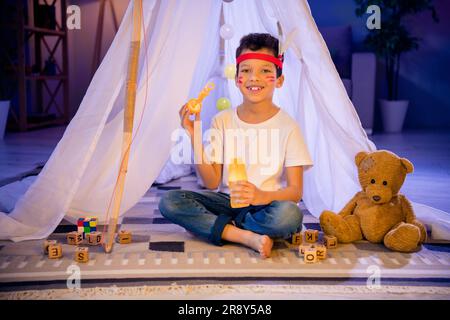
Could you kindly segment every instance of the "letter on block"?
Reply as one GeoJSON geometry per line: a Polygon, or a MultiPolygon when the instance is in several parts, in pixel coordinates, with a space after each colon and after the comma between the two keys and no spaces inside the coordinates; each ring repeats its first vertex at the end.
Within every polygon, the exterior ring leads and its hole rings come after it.
{"type": "Polygon", "coordinates": [[[303,241],[303,234],[301,233],[294,233],[291,238],[291,244],[294,245],[301,245],[303,241]]]}
{"type": "Polygon", "coordinates": [[[317,261],[317,250],[315,247],[311,247],[307,249],[306,248],[304,255],[304,259],[305,263],[316,263],[317,261]]]}
{"type": "Polygon", "coordinates": [[[118,242],[122,244],[127,244],[131,243],[132,238],[131,231],[121,230],[118,235],[118,242]]]}
{"type": "Polygon", "coordinates": [[[311,230],[309,229],[305,231],[305,238],[306,242],[313,243],[317,242],[319,233],[318,230],[311,230]]]}
{"type": "Polygon", "coordinates": [[[311,248],[314,247],[310,244],[303,244],[299,246],[299,253],[300,255],[304,255],[306,250],[311,248]]]}
{"type": "Polygon", "coordinates": [[[96,232],[93,232],[86,234],[87,243],[90,245],[98,245],[101,243],[102,239],[102,233],[100,232],[94,231],[96,232]]]}
{"type": "Polygon", "coordinates": [[[336,248],[337,246],[337,238],[334,236],[324,235],[324,245],[329,249],[336,248]]]}
{"type": "Polygon", "coordinates": [[[57,244],[57,240],[45,240],[43,246],[44,251],[45,255],[48,255],[48,249],[50,245],[54,245],[57,244]]]}
{"type": "Polygon", "coordinates": [[[317,247],[316,245],[317,258],[321,260],[326,259],[327,249],[325,245],[318,245],[317,247]]]}
{"type": "Polygon", "coordinates": [[[86,247],[77,247],[75,251],[75,258],[74,260],[78,262],[84,263],[89,261],[89,249],[86,247]]]}
{"type": "Polygon", "coordinates": [[[62,249],[61,244],[55,243],[57,244],[53,244],[49,245],[48,250],[48,258],[53,259],[57,259],[62,257],[62,249]]]}
{"type": "Polygon", "coordinates": [[[76,245],[80,244],[83,240],[83,233],[81,232],[74,231],[67,234],[67,243],[70,245],[76,245]]]}

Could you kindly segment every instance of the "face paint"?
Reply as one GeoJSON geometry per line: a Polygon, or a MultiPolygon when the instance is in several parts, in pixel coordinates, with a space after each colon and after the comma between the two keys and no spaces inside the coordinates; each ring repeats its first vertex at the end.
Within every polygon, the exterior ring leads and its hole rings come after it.
{"type": "Polygon", "coordinates": [[[243,79],[242,81],[243,76],[239,76],[237,82],[239,83],[237,84],[242,84],[243,83],[243,79]]]}
{"type": "Polygon", "coordinates": [[[275,82],[275,76],[268,76],[264,79],[268,82],[275,82]]]}

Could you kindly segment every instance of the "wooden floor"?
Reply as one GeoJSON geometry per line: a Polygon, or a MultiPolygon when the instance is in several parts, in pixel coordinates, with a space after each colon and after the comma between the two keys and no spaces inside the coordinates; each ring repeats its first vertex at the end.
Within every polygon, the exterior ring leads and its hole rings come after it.
{"type": "MultiPolygon", "coordinates": [[[[402,190],[412,201],[422,203],[445,211],[450,212],[450,198],[449,194],[450,184],[450,131],[443,132],[416,131],[399,134],[374,134],[369,138],[377,145],[378,149],[387,149],[409,159],[415,166],[415,172],[408,176],[402,190]]],[[[0,141],[0,186],[10,183],[32,173],[40,165],[45,163],[64,132],[65,127],[56,127],[22,133],[6,133],[4,141],[0,141]]]]}

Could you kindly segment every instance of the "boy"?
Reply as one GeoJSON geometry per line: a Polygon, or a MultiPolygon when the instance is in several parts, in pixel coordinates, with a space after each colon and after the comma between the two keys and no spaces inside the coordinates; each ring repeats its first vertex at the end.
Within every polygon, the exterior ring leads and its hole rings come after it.
{"type": "MultiPolygon", "coordinates": [[[[270,256],[274,238],[286,238],[301,229],[303,217],[297,203],[301,200],[302,194],[303,166],[313,165],[297,124],[291,117],[272,102],[274,90],[283,86],[282,63],[283,57],[278,55],[278,40],[268,34],[249,34],[241,39],[240,44],[236,51],[237,71],[235,82],[243,96],[243,103],[235,109],[230,108],[219,113],[212,119],[212,128],[219,133],[213,143],[214,157],[205,159],[201,152],[201,164],[195,164],[206,189],[214,190],[220,187],[220,192],[207,191],[197,192],[182,190],[167,191],[160,201],[159,208],[163,216],[199,236],[206,238],[215,245],[222,245],[223,240],[242,244],[258,251],[262,259],[270,256]],[[242,158],[246,166],[248,180],[235,183],[228,189],[228,165],[236,154],[242,158]],[[268,144],[272,147],[269,152],[269,167],[265,166],[267,159],[261,152],[268,144]],[[240,208],[231,208],[230,203],[230,195],[233,202],[248,206],[240,208]],[[281,179],[284,172],[288,186],[281,187],[281,179]],[[239,151],[235,147],[235,137],[241,142],[239,151]]],[[[180,110],[181,125],[189,134],[194,147],[194,126],[194,121],[189,119],[190,112],[185,104],[180,110]]],[[[200,121],[199,113],[195,116],[195,121],[200,121]]]]}

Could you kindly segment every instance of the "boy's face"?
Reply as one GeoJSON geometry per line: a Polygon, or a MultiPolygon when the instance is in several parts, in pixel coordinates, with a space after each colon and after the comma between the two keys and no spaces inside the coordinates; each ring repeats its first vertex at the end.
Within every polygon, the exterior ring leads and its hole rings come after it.
{"type": "MultiPolygon", "coordinates": [[[[239,64],[239,69],[236,75],[235,81],[237,86],[243,95],[244,102],[254,104],[264,102],[272,102],[272,99],[275,88],[279,88],[283,85],[284,77],[282,74],[278,79],[276,76],[276,67],[272,62],[256,59],[250,59],[244,61],[239,64]]],[[[270,55],[274,55],[271,50],[264,48],[256,51],[253,51],[246,49],[241,54],[253,52],[262,53],[270,55]]]]}

